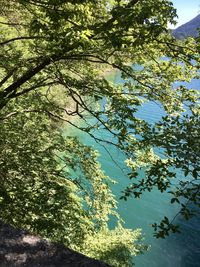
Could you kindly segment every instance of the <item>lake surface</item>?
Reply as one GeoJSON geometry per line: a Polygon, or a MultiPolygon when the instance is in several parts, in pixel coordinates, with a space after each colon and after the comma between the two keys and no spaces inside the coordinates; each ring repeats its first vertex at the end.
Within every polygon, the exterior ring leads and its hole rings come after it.
{"type": "MultiPolygon", "coordinates": [[[[136,267],[200,267],[200,217],[194,218],[188,222],[185,221],[178,217],[176,222],[178,222],[182,228],[182,233],[172,235],[165,239],[156,239],[153,235],[151,224],[162,219],[165,214],[170,218],[174,217],[177,211],[177,207],[170,204],[170,200],[168,194],[162,194],[156,191],[150,193],[146,193],[139,199],[133,199],[131,198],[127,201],[119,200],[118,210],[125,222],[125,227],[134,229],[141,227],[145,238],[144,243],[152,245],[149,251],[142,255],[137,256],[134,260],[136,267]]],[[[121,192],[129,182],[129,179],[117,165],[122,166],[124,159],[123,155],[117,150],[110,146],[108,148],[116,163],[112,160],[105,149],[86,135],[76,130],[71,129],[68,133],[78,135],[81,140],[95,149],[98,149],[100,153],[100,162],[105,173],[118,182],[116,185],[113,185],[112,190],[118,199],[121,194],[121,192]]],[[[151,102],[145,104],[142,109],[138,111],[138,117],[146,120],[152,123],[159,120],[164,114],[163,110],[156,104],[151,102]]],[[[194,80],[189,84],[187,84],[188,88],[200,88],[200,83],[198,80],[194,80]]],[[[119,73],[111,73],[113,82],[122,83],[119,73]]],[[[113,226],[111,221],[111,227],[113,226]]]]}

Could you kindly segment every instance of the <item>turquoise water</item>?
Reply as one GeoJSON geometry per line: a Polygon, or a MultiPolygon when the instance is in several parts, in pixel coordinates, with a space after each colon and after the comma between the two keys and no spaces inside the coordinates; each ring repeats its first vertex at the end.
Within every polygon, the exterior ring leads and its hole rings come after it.
{"type": "MultiPolygon", "coordinates": [[[[180,223],[182,230],[182,234],[175,234],[163,240],[154,238],[151,224],[157,221],[158,222],[166,214],[169,218],[173,218],[177,211],[177,207],[173,205],[170,205],[169,196],[166,194],[162,194],[156,191],[150,193],[146,193],[139,199],[130,199],[127,201],[119,200],[118,210],[125,222],[125,227],[134,229],[137,228],[142,228],[145,240],[144,242],[151,245],[151,249],[149,251],[142,255],[137,256],[134,260],[136,267],[200,267],[200,217],[197,217],[188,222],[183,221],[178,217],[176,222],[180,223]]],[[[128,177],[124,174],[123,167],[123,163],[124,157],[120,152],[111,146],[106,146],[114,159],[114,162],[104,148],[86,135],[76,130],[72,130],[74,134],[78,135],[83,142],[99,150],[100,154],[100,162],[105,173],[118,182],[112,189],[118,199],[123,189],[129,182],[128,177]]],[[[150,122],[158,121],[164,113],[160,107],[154,103],[146,103],[142,109],[143,110],[138,111],[138,116],[150,122]]],[[[190,84],[186,85],[191,88],[198,88],[200,84],[199,80],[193,80],[190,84]]],[[[113,78],[116,83],[122,82],[120,78],[119,73],[115,73],[113,78]]]]}

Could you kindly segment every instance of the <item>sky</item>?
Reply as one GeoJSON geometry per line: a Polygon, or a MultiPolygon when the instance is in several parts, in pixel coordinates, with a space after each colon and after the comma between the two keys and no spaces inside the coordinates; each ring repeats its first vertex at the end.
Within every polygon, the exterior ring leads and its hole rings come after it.
{"type": "Polygon", "coordinates": [[[187,22],[192,19],[199,14],[200,14],[200,0],[171,0],[172,3],[173,1],[174,6],[177,10],[178,17],[178,23],[175,27],[175,28],[187,22]]]}

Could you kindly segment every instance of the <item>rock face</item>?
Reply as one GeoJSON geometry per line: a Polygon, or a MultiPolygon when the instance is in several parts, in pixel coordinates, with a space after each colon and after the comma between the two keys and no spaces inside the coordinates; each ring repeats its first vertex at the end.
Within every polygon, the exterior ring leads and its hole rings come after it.
{"type": "Polygon", "coordinates": [[[4,223],[0,220],[0,267],[65,267],[112,267],[110,266],[85,256],[72,250],[67,248],[60,244],[52,243],[37,236],[32,235],[26,231],[17,229],[9,225],[4,223]]]}
{"type": "Polygon", "coordinates": [[[195,17],[195,18],[184,24],[179,27],[173,31],[173,35],[178,39],[183,39],[189,36],[196,37],[199,35],[198,30],[199,27],[200,29],[200,14],[195,17]]]}

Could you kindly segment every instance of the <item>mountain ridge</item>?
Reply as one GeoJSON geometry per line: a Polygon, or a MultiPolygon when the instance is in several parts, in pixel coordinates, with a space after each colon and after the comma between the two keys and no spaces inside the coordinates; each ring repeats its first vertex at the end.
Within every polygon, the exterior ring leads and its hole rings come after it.
{"type": "Polygon", "coordinates": [[[200,14],[199,14],[191,20],[175,29],[172,33],[174,34],[172,35],[178,39],[182,39],[186,38],[190,36],[193,37],[197,37],[199,35],[198,28],[200,28],[200,14]]]}

